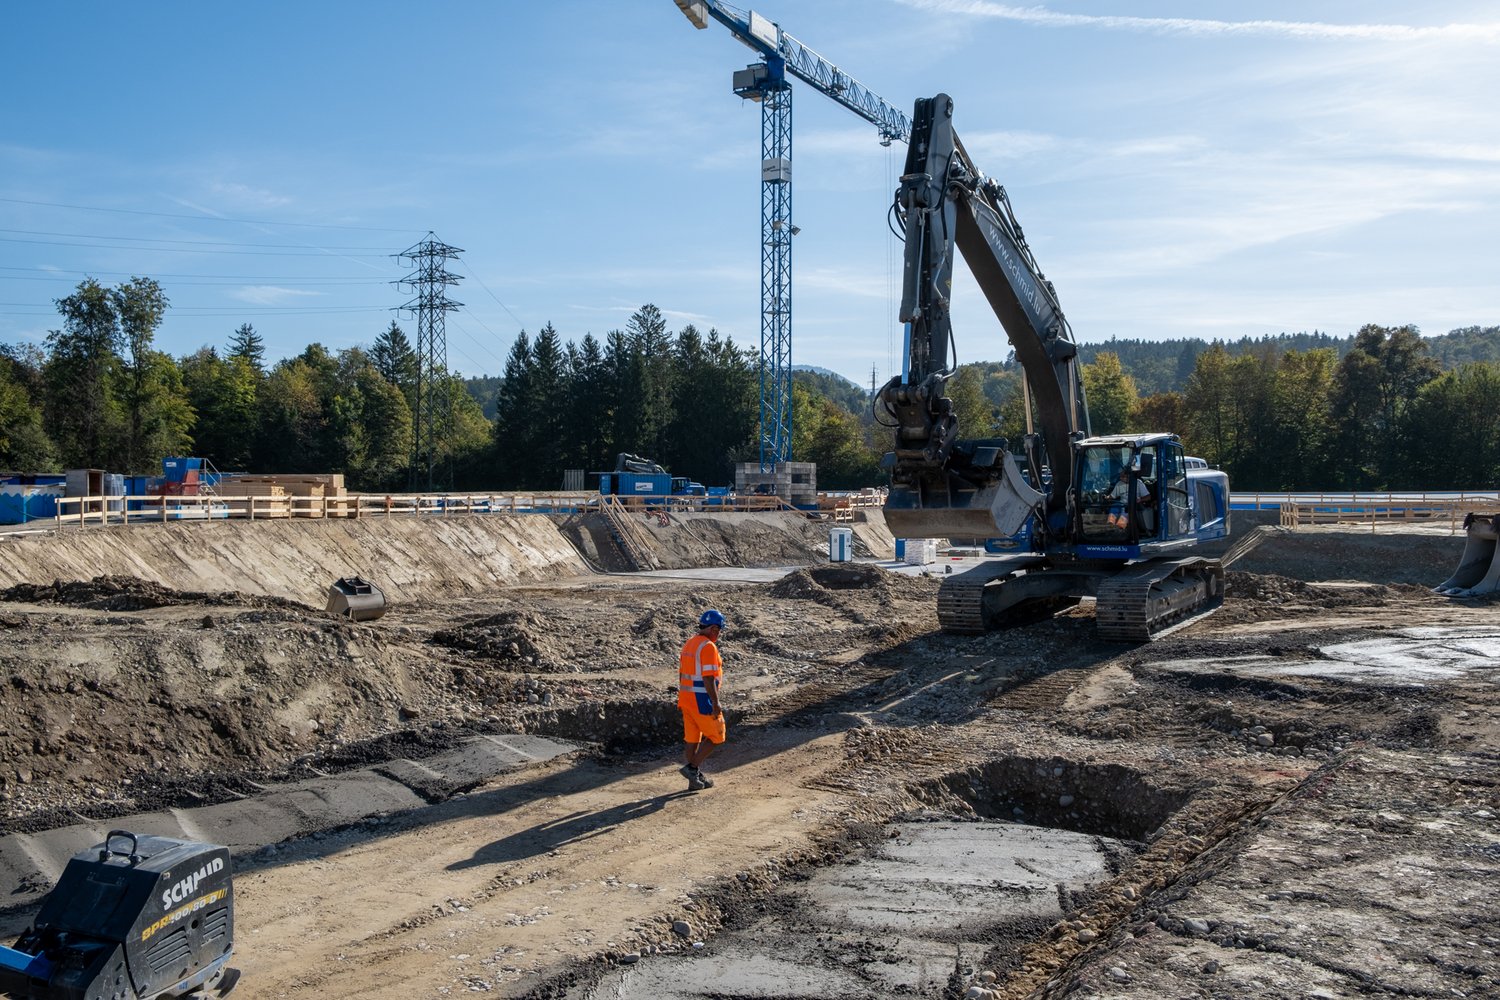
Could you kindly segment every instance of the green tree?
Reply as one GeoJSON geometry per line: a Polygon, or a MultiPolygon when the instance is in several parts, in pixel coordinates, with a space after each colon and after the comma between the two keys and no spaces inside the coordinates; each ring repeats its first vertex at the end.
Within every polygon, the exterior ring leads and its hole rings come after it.
{"type": "Polygon", "coordinates": [[[1377,488],[1390,484],[1402,461],[1395,445],[1401,422],[1421,387],[1440,373],[1415,327],[1389,328],[1366,324],[1355,336],[1353,346],[1341,361],[1335,376],[1332,411],[1338,426],[1334,450],[1335,468],[1340,484],[1354,488],[1377,488]]]}
{"type": "Polygon", "coordinates": [[[691,323],[678,334],[674,348],[676,370],[674,399],[668,436],[674,443],[669,469],[708,484],[730,482],[734,462],[748,459],[754,447],[759,411],[757,373],[752,356],[712,329],[704,337],[691,323]]]}
{"type": "Polygon", "coordinates": [[[1407,489],[1494,490],[1500,481],[1500,363],[1468,363],[1420,386],[1403,419],[1403,461],[1394,486],[1407,489]]]}
{"type": "Polygon", "coordinates": [[[671,451],[668,430],[672,422],[675,374],[673,362],[672,341],[660,309],[647,303],[633,314],[627,324],[629,392],[620,402],[629,433],[616,443],[622,448],[660,461],[671,451]]]}
{"type": "Polygon", "coordinates": [[[361,488],[379,490],[398,489],[407,481],[412,445],[412,416],[405,396],[399,388],[384,378],[375,367],[367,366],[359,371],[356,385],[362,400],[362,417],[367,435],[366,446],[362,464],[357,473],[361,488]]]}
{"type": "Polygon", "coordinates": [[[396,322],[392,321],[389,327],[378,336],[370,352],[371,363],[385,380],[399,389],[406,399],[409,409],[415,406],[415,393],[418,369],[418,358],[403,330],[396,322]]]}
{"type": "MultiPolygon", "coordinates": [[[[450,373],[444,387],[444,395],[448,402],[447,433],[439,452],[439,460],[453,471],[453,489],[493,488],[491,457],[492,453],[493,425],[484,414],[482,406],[464,390],[462,377],[450,373]]],[[[554,488],[561,484],[555,482],[542,485],[554,488]]]]}
{"type": "Polygon", "coordinates": [[[1333,349],[1316,349],[1306,352],[1290,351],[1281,358],[1275,376],[1272,394],[1273,433],[1268,448],[1274,479],[1267,485],[1286,490],[1305,490],[1328,486],[1330,482],[1326,465],[1332,432],[1330,409],[1337,356],[1333,349]]]}
{"type": "Polygon", "coordinates": [[[283,360],[273,367],[267,376],[256,399],[258,433],[255,448],[256,464],[261,471],[293,473],[327,471],[330,465],[326,460],[326,417],[320,397],[316,370],[302,357],[283,360]]]}
{"type": "Polygon", "coordinates": [[[497,396],[497,411],[494,426],[494,480],[501,489],[522,489],[529,481],[528,466],[531,444],[537,425],[537,400],[532,381],[533,366],[530,337],[523,329],[513,343],[506,359],[501,386],[497,396]]]}
{"type": "Polygon", "coordinates": [[[127,353],[119,369],[120,397],[125,417],[124,436],[116,457],[125,470],[135,473],[155,472],[163,456],[190,450],[194,415],[174,359],[151,346],[169,303],[159,285],[153,279],[136,277],[110,292],[127,353]]]}
{"type": "Polygon", "coordinates": [[[121,433],[123,420],[115,390],[122,340],[114,302],[110,292],[92,278],[85,278],[71,295],[54,301],[63,319],[63,329],[50,331],[47,338],[49,356],[45,369],[46,395],[44,413],[63,463],[71,467],[106,468],[115,454],[114,445],[121,433]]]}
{"type": "Polygon", "coordinates": [[[1186,417],[1186,401],[1179,392],[1163,392],[1146,396],[1138,402],[1130,419],[1130,425],[1144,432],[1158,432],[1175,433],[1182,437],[1185,450],[1192,453],[1195,447],[1188,431],[1189,422],[1186,417]]]}
{"type": "Polygon", "coordinates": [[[945,395],[952,400],[960,437],[965,439],[990,437],[996,434],[998,429],[996,409],[984,392],[984,375],[977,365],[961,366],[945,387],[945,395]]]}
{"type": "Polygon", "coordinates": [[[1211,465],[1222,466],[1233,453],[1235,438],[1229,367],[1230,359],[1222,343],[1216,341],[1210,348],[1198,355],[1184,394],[1188,421],[1194,446],[1211,465]]]}
{"type": "Polygon", "coordinates": [[[569,352],[569,362],[567,410],[569,414],[567,442],[568,467],[581,468],[586,472],[603,471],[612,467],[610,430],[613,415],[609,396],[604,356],[599,343],[591,334],[586,334],[578,348],[569,352]]]}
{"type": "Polygon", "coordinates": [[[250,323],[244,323],[231,336],[228,357],[232,359],[237,358],[244,360],[258,375],[264,374],[264,341],[250,323]]]}
{"type": "Polygon", "coordinates": [[[0,471],[34,472],[52,469],[56,460],[56,451],[43,426],[42,410],[33,397],[31,374],[24,363],[8,348],[0,345],[0,471]]]}
{"type": "Polygon", "coordinates": [[[529,480],[537,489],[559,488],[562,483],[565,454],[560,445],[561,432],[554,422],[540,419],[542,414],[558,412],[567,390],[567,362],[560,336],[549,321],[538,333],[532,347],[530,358],[529,391],[537,408],[531,413],[526,435],[524,451],[529,480]]]}
{"type": "Polygon", "coordinates": [[[1123,370],[1119,356],[1110,352],[1100,352],[1093,363],[1083,365],[1081,369],[1092,432],[1097,435],[1119,434],[1127,430],[1132,413],[1139,401],[1139,393],[1134,379],[1123,370]]]}
{"type": "Polygon", "coordinates": [[[869,450],[858,418],[836,402],[813,392],[807,386],[794,382],[792,386],[793,408],[793,453],[799,461],[817,462],[819,487],[831,489],[851,489],[877,484],[882,478],[876,456],[869,450]]]}
{"type": "Polygon", "coordinates": [[[385,379],[360,349],[347,349],[338,355],[337,388],[325,408],[328,423],[331,467],[346,474],[352,487],[358,490],[389,490],[406,481],[412,444],[410,411],[400,390],[385,379]]]}

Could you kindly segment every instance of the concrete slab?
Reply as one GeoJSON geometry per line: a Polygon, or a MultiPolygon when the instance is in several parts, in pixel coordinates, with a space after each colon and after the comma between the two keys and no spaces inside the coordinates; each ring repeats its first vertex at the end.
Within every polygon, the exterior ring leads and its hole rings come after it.
{"type": "Polygon", "coordinates": [[[895,995],[942,996],[961,958],[977,959],[993,944],[995,928],[1026,918],[1046,920],[1060,918],[1059,895],[1108,879],[1107,859],[1099,837],[1017,824],[955,821],[902,824],[896,836],[856,863],[821,870],[805,883],[783,891],[782,903],[766,907],[773,914],[745,929],[719,936],[700,953],[646,958],[570,995],[570,1000],[603,997],[625,1000],[702,1000],[709,998],[887,998],[895,995]],[[791,920],[782,911],[789,907],[797,915],[791,920]]]}
{"type": "Polygon", "coordinates": [[[1104,873],[1104,859],[1093,836],[1066,831],[1010,824],[952,822],[912,825],[859,864],[824,871],[809,882],[804,894],[832,926],[903,932],[966,930],[1013,917],[1060,917],[1058,885],[1081,889],[1104,873]]]}
{"type": "Polygon", "coordinates": [[[1152,664],[1154,668],[1194,673],[1235,674],[1257,677],[1308,677],[1366,684],[1419,686],[1462,678],[1500,681],[1500,625],[1477,624],[1460,627],[1436,626],[1399,629],[1384,637],[1318,647],[1323,659],[1301,661],[1265,656],[1179,659],[1152,664]]]}
{"type": "Polygon", "coordinates": [[[760,954],[736,953],[695,957],[671,956],[644,961],[610,977],[595,996],[623,1000],[714,1000],[718,998],[772,998],[794,1000],[802,998],[867,997],[869,985],[848,971],[816,966],[760,954]]]}

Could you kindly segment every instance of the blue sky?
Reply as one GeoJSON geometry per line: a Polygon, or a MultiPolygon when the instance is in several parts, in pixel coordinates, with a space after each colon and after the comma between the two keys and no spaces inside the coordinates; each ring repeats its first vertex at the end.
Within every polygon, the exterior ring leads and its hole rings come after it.
{"type": "MultiPolygon", "coordinates": [[[[59,322],[52,304],[89,274],[110,285],[135,274],[158,278],[172,302],[157,345],[177,355],[226,342],[238,324],[252,322],[277,358],[317,340],[334,349],[371,342],[408,297],[390,283],[406,272],[391,255],[432,233],[465,251],[448,328],[450,365],[466,374],[497,373],[517,332],[552,322],[567,340],[620,328],[643,302],[660,306],[674,330],[689,322],[752,346],[759,341],[759,108],[732,95],[729,76],[753,55],[718,24],[696,31],[669,0],[408,3],[375,2],[11,4],[0,49],[0,342],[38,341],[59,322]]],[[[768,0],[754,8],[900,108],[942,90],[955,97],[955,126],[980,168],[1002,182],[1079,339],[1221,337],[1415,323],[1427,334],[1500,321],[1500,16],[1492,2],[1269,2],[1256,4],[1069,0],[1022,7],[977,0],[768,0]]],[[[882,382],[899,362],[899,245],[886,230],[886,212],[906,147],[881,148],[873,128],[804,85],[794,92],[794,361],[882,382]]],[[[953,305],[960,361],[1002,359],[1009,346],[970,278],[959,274],[953,305]]]]}

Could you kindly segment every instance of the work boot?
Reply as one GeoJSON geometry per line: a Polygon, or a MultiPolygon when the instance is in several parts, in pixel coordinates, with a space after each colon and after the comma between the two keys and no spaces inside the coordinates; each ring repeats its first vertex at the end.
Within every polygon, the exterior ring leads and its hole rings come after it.
{"type": "Polygon", "coordinates": [[[686,764],[679,768],[679,773],[691,783],[698,774],[698,769],[688,764],[686,764]]]}
{"type": "Polygon", "coordinates": [[[696,791],[713,787],[714,781],[699,771],[689,778],[689,791],[696,791]]]}

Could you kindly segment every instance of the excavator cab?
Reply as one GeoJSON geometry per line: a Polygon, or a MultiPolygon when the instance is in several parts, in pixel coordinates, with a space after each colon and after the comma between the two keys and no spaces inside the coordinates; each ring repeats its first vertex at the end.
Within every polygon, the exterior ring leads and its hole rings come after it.
{"type": "Polygon", "coordinates": [[[1108,438],[1080,441],[1077,451],[1077,482],[1076,523],[1078,541],[1088,544],[1116,545],[1135,543],[1158,535],[1156,472],[1158,468],[1158,446],[1154,443],[1147,444],[1137,439],[1108,438]]]}
{"type": "Polygon", "coordinates": [[[1227,535],[1227,482],[1222,472],[1192,468],[1176,435],[1154,434],[1086,439],[1077,445],[1075,521],[1076,540],[1085,545],[1146,545],[1197,536],[1206,538],[1227,535]]]}

